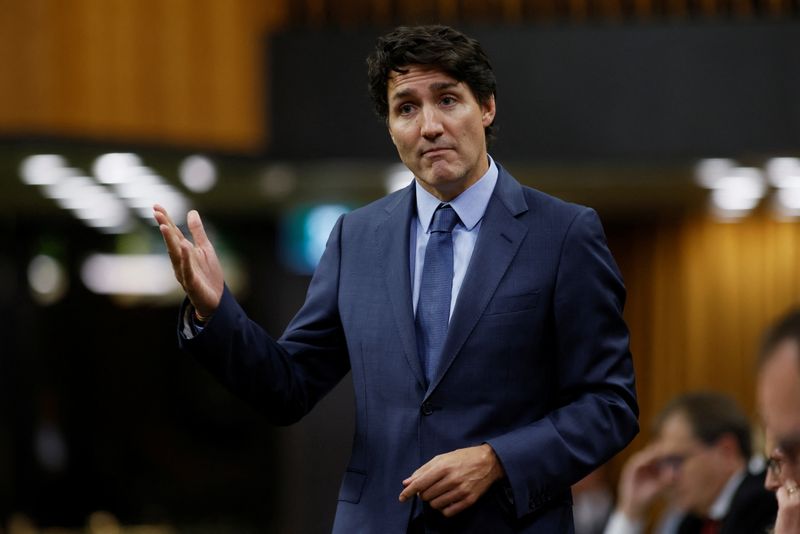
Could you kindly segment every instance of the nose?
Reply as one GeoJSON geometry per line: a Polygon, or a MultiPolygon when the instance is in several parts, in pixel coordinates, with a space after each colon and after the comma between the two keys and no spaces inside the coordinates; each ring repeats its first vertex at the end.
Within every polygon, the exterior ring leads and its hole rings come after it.
{"type": "Polygon", "coordinates": [[[764,483],[764,487],[769,491],[775,492],[780,488],[781,484],[781,480],[779,476],[774,473],[771,469],[766,469],[766,477],[764,483]]]}
{"type": "Polygon", "coordinates": [[[434,139],[443,134],[443,126],[441,121],[440,112],[435,107],[425,106],[420,114],[421,120],[420,131],[422,136],[430,140],[434,139]]]}

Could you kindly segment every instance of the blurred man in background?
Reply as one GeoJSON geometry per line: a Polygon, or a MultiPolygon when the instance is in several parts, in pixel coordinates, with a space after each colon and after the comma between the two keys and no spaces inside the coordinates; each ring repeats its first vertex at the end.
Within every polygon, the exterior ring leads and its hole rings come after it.
{"type": "Polygon", "coordinates": [[[777,505],[773,495],[763,488],[765,473],[753,474],[747,470],[751,452],[751,424],[732,398],[716,393],[697,392],[682,395],[672,400],[656,418],[655,439],[651,445],[633,455],[624,466],[619,483],[617,507],[606,529],[606,534],[637,534],[643,531],[656,502],[663,497],[670,510],[679,510],[683,515],[670,529],[677,534],[762,534],[774,522],[777,505]]]}
{"type": "Polygon", "coordinates": [[[274,340],[248,318],[225,286],[223,273],[196,211],[187,220],[195,244],[188,241],[160,206],[155,213],[177,277],[189,297],[181,310],[180,343],[232,390],[250,401],[276,423],[289,424],[301,418],[351,369],[356,399],[356,428],[351,459],[342,482],[334,526],[334,533],[573,533],[570,486],[622,449],[638,432],[638,414],[627,328],[621,315],[626,292],[595,212],[524,187],[486,153],[496,111],[494,74],[480,43],[446,26],[401,27],[379,39],[368,61],[370,94],[402,161],[416,177],[407,188],[339,218],[312,280],[305,303],[280,339],[274,340]]]}
{"type": "Polygon", "coordinates": [[[775,534],[800,533],[800,493],[798,489],[800,454],[800,310],[794,310],[779,319],[765,335],[759,355],[758,395],[759,408],[767,430],[767,451],[771,468],[771,473],[766,486],[776,494],[779,510],[775,526],[775,534]]]}

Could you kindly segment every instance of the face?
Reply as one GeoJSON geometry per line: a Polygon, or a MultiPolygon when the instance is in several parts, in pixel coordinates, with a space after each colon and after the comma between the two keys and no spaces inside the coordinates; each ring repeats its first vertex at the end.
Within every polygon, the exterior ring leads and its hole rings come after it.
{"type": "Polygon", "coordinates": [[[789,479],[793,479],[793,472],[792,465],[788,463],[785,454],[777,446],[774,438],[769,431],[766,432],[765,447],[767,462],[767,471],[764,485],[767,490],[775,492],[789,479]]]}
{"type": "Polygon", "coordinates": [[[800,461],[800,363],[800,352],[796,341],[789,339],[778,345],[760,371],[758,379],[758,398],[759,408],[768,433],[774,444],[774,448],[780,448],[785,461],[784,466],[797,472],[800,461]]]}
{"type": "Polygon", "coordinates": [[[758,398],[760,411],[768,430],[779,443],[782,438],[792,436],[800,433],[800,369],[798,365],[800,355],[796,341],[789,339],[778,345],[763,367],[759,376],[758,385],[758,398]]]}
{"type": "Polygon", "coordinates": [[[468,86],[435,68],[411,64],[405,74],[393,72],[388,81],[388,102],[389,106],[388,127],[393,142],[403,163],[411,170],[422,187],[441,200],[449,201],[475,183],[489,169],[484,128],[493,122],[495,114],[494,96],[485,104],[479,103],[468,86]]]}
{"type": "Polygon", "coordinates": [[[724,453],[716,446],[706,445],[694,437],[689,423],[685,415],[679,412],[668,417],[664,422],[659,433],[658,447],[662,455],[661,463],[664,468],[672,470],[671,485],[668,491],[671,502],[679,508],[702,515],[706,514],[724,485],[732,473],[724,453]]]}

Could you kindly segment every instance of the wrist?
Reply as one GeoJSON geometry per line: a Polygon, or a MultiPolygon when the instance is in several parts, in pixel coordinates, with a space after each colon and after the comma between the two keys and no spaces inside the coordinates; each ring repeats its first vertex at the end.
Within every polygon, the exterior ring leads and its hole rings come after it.
{"type": "Polygon", "coordinates": [[[214,313],[210,313],[206,315],[201,314],[197,309],[198,308],[194,308],[193,312],[195,320],[203,324],[207,323],[212,317],[214,313]]]}
{"type": "Polygon", "coordinates": [[[490,471],[490,475],[494,481],[499,480],[505,477],[505,473],[502,465],[493,448],[488,443],[482,444],[486,449],[487,454],[491,467],[490,471]]]}
{"type": "Polygon", "coordinates": [[[619,507],[618,505],[617,511],[623,515],[628,519],[632,521],[639,521],[643,519],[646,513],[645,506],[639,505],[632,503],[623,501],[619,507]]]}

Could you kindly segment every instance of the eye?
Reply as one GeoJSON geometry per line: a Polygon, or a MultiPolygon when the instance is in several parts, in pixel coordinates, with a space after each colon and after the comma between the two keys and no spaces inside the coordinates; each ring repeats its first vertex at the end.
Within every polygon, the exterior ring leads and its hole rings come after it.
{"type": "Polygon", "coordinates": [[[443,96],[441,99],[441,103],[446,106],[448,106],[452,105],[456,103],[456,99],[454,97],[447,95],[448,96],[443,96]]]}
{"type": "Polygon", "coordinates": [[[414,107],[412,104],[408,103],[404,103],[404,104],[399,105],[397,109],[399,114],[402,115],[407,115],[413,112],[414,107]]]}

